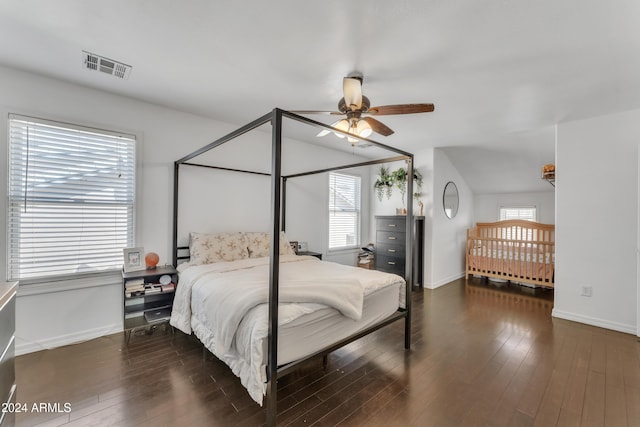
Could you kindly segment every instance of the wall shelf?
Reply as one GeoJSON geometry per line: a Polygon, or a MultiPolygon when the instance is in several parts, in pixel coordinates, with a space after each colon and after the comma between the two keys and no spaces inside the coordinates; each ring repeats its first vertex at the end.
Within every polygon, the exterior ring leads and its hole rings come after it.
{"type": "Polygon", "coordinates": [[[555,173],[556,175],[555,165],[551,164],[548,164],[542,167],[542,179],[548,182],[554,187],[555,187],[555,173]]]}

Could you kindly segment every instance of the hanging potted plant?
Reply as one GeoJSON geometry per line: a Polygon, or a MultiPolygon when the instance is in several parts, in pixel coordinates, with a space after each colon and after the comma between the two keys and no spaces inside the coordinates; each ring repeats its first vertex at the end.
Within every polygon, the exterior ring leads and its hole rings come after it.
{"type": "MultiPolygon", "coordinates": [[[[403,208],[405,205],[405,196],[407,189],[407,179],[408,173],[406,168],[402,167],[392,172],[391,176],[393,184],[400,191],[403,204],[403,208]]],[[[422,176],[418,170],[413,170],[413,176],[414,184],[417,190],[417,193],[419,193],[422,187],[423,180],[422,176]]]]}
{"type": "Polygon", "coordinates": [[[387,167],[381,166],[379,170],[378,177],[374,184],[374,188],[378,198],[381,202],[383,197],[385,194],[388,200],[391,196],[393,184],[392,178],[387,167]]]}
{"type": "Polygon", "coordinates": [[[392,172],[391,176],[393,184],[400,191],[403,204],[404,207],[405,203],[405,196],[407,188],[407,172],[404,167],[400,167],[400,168],[392,172]]]}

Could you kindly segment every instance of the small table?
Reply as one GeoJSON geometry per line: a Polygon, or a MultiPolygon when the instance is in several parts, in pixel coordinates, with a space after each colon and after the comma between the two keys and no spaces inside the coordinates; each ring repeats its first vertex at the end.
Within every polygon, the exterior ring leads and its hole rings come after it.
{"type": "Polygon", "coordinates": [[[122,272],[123,284],[123,326],[126,344],[128,344],[133,331],[140,328],[145,328],[150,331],[160,324],[168,325],[171,313],[177,280],[177,271],[172,265],[143,270],[128,272],[122,272]],[[162,279],[166,279],[167,283],[162,283],[162,279]]]}

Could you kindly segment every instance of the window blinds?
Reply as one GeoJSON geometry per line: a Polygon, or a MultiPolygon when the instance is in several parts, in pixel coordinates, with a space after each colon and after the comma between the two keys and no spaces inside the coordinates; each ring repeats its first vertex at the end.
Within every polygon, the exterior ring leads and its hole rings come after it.
{"type": "MultiPolygon", "coordinates": [[[[518,207],[500,207],[500,220],[515,220],[515,219],[531,221],[536,221],[536,213],[537,211],[535,206],[522,206],[518,207]]],[[[530,241],[536,238],[533,233],[533,229],[527,229],[526,235],[522,235],[522,232],[519,233],[513,229],[509,228],[504,230],[505,235],[503,237],[507,239],[522,239],[530,241]]]]}
{"type": "Polygon", "coordinates": [[[122,248],[133,246],[135,179],[135,137],[15,115],[9,115],[9,199],[7,227],[8,261],[8,274],[10,279],[28,279],[102,271],[122,267],[122,248]]]}
{"type": "Polygon", "coordinates": [[[356,247],[360,245],[361,201],[361,178],[357,176],[331,172],[329,175],[329,249],[334,249],[356,247]]]}
{"type": "Polygon", "coordinates": [[[500,207],[500,220],[509,220],[518,219],[532,221],[536,221],[536,206],[523,206],[519,207],[500,207]]]}

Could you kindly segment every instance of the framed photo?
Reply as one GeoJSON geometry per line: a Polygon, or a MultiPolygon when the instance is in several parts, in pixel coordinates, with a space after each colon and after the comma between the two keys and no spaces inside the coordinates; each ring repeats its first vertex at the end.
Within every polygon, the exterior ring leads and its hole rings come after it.
{"type": "Polygon", "coordinates": [[[291,241],[289,242],[292,250],[297,254],[298,252],[298,242],[296,241],[291,241]]]}
{"type": "Polygon", "coordinates": [[[146,267],[144,261],[144,251],[143,247],[138,247],[134,248],[127,248],[123,249],[123,253],[124,259],[123,268],[124,272],[128,272],[140,270],[144,270],[146,267]]]}

